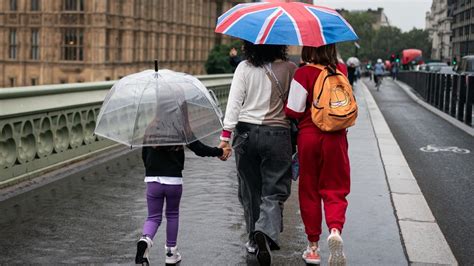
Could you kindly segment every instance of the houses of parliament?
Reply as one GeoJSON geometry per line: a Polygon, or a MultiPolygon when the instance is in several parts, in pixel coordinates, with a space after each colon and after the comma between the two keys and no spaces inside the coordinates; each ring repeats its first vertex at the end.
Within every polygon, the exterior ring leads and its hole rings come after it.
{"type": "Polygon", "coordinates": [[[21,86],[113,80],[118,79],[128,74],[153,67],[153,59],[158,58],[161,67],[194,74],[205,74],[204,65],[210,50],[216,45],[230,40],[214,33],[217,17],[237,3],[249,1],[213,0],[1,0],[0,8],[0,88],[21,86]]]}

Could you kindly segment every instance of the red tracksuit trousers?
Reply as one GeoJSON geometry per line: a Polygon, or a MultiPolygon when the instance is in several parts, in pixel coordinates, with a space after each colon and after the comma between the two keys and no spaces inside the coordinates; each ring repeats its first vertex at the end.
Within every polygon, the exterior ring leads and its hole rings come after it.
{"type": "Polygon", "coordinates": [[[322,203],[324,206],[325,220],[329,229],[335,228],[342,231],[345,220],[345,214],[348,204],[346,197],[350,191],[350,168],[348,150],[347,133],[345,129],[341,131],[332,133],[310,132],[300,132],[298,139],[298,152],[300,168],[299,195],[300,210],[306,233],[309,241],[314,242],[319,241],[321,232],[322,214],[322,203]]]}

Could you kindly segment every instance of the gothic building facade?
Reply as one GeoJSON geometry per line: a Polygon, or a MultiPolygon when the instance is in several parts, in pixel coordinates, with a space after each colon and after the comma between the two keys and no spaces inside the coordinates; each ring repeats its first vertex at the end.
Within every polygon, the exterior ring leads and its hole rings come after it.
{"type": "Polygon", "coordinates": [[[153,67],[153,61],[156,57],[160,63],[160,68],[168,68],[193,74],[205,74],[204,65],[209,52],[213,47],[226,39],[214,33],[215,24],[218,16],[237,3],[250,1],[212,0],[50,0],[1,0],[0,8],[0,87],[28,86],[32,85],[113,80],[128,74],[153,67]]]}

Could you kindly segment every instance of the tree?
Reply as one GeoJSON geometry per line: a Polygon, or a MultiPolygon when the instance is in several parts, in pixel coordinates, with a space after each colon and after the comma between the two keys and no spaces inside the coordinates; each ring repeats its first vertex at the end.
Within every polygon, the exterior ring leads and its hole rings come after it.
{"type": "Polygon", "coordinates": [[[375,35],[372,41],[372,50],[371,54],[369,58],[373,60],[373,61],[379,58],[384,59],[390,58],[391,54],[396,54],[403,50],[403,42],[402,33],[399,28],[395,27],[387,26],[389,27],[380,27],[380,29],[375,32],[375,35]]]}
{"type": "MultiPolygon", "coordinates": [[[[418,49],[422,50],[425,60],[430,58],[431,52],[431,41],[430,43],[428,31],[414,28],[407,32],[402,32],[399,28],[392,26],[383,26],[376,30],[372,26],[376,21],[376,17],[372,14],[368,12],[351,12],[345,11],[343,15],[353,28],[360,38],[358,42],[361,47],[358,52],[358,56],[362,61],[366,61],[370,60],[374,61],[379,58],[388,59],[393,54],[401,55],[402,50],[412,48],[418,49]]],[[[344,59],[355,55],[355,45],[351,42],[338,44],[338,49],[341,55],[344,59]]]]}
{"type": "Polygon", "coordinates": [[[232,47],[236,48],[239,52],[241,45],[241,41],[235,41],[230,44],[223,44],[215,46],[210,52],[207,60],[205,64],[206,71],[208,74],[231,73],[236,69],[230,65],[229,60],[229,52],[232,47]]]}
{"type": "Polygon", "coordinates": [[[403,49],[410,48],[414,48],[419,49],[422,51],[424,60],[427,60],[431,58],[431,52],[432,46],[431,42],[429,38],[429,34],[427,30],[423,30],[414,28],[408,32],[402,34],[404,45],[405,43],[405,48],[403,49]]]}
{"type": "MultiPolygon", "coordinates": [[[[376,18],[371,14],[367,12],[344,12],[343,15],[345,18],[351,25],[359,36],[359,40],[358,42],[361,47],[358,52],[358,58],[364,59],[370,56],[372,47],[372,39],[375,35],[375,31],[372,26],[376,21],[376,18]]],[[[353,42],[347,42],[338,44],[338,49],[343,59],[347,59],[348,57],[355,56],[355,46],[353,42]]]]}

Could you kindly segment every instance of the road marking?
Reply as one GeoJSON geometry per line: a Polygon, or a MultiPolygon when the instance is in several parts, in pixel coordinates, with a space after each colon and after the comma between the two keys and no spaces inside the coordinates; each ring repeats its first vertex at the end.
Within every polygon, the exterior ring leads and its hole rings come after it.
{"type": "Polygon", "coordinates": [[[453,146],[438,146],[434,144],[431,144],[420,148],[421,151],[429,153],[440,152],[452,152],[462,154],[469,154],[470,152],[470,150],[453,146]]]}

